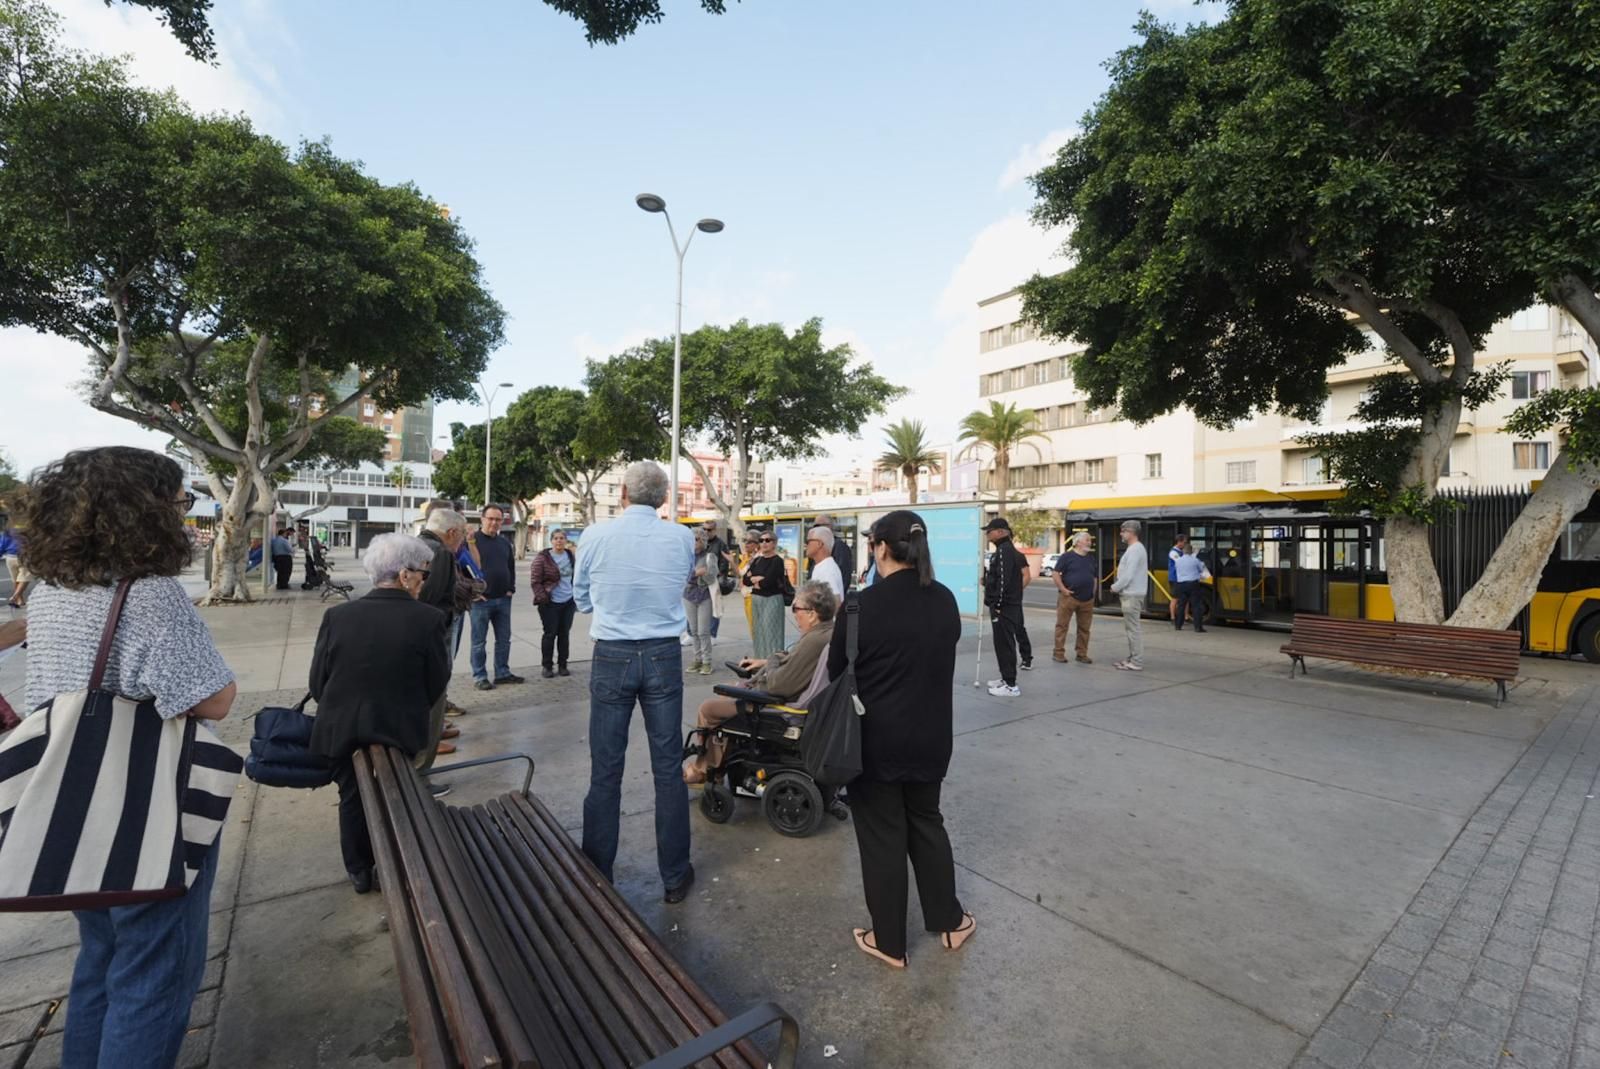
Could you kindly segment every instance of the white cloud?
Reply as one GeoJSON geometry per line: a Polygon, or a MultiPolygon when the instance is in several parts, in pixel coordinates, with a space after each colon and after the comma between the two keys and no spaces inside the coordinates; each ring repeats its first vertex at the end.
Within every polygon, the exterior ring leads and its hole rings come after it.
{"type": "Polygon", "coordinates": [[[104,55],[125,55],[134,81],[155,89],[172,88],[198,112],[243,112],[265,127],[275,126],[281,117],[272,97],[280,89],[276,71],[263,55],[257,41],[269,41],[274,49],[290,48],[288,30],[268,6],[256,0],[236,5],[221,5],[211,18],[218,43],[219,60],[214,66],[191,59],[166,27],[149,10],[120,3],[108,5],[101,0],[50,0],[61,17],[65,41],[69,46],[104,55]]]}
{"type": "Polygon", "coordinates": [[[5,381],[5,418],[0,428],[0,446],[23,474],[74,449],[117,444],[163,450],[168,437],[90,408],[77,386],[90,376],[87,356],[80,344],[18,328],[0,330],[0,375],[5,381]]]}
{"type": "Polygon", "coordinates": [[[998,190],[1003,191],[1019,185],[1054,160],[1059,149],[1078,133],[1076,127],[1051,131],[1038,142],[1023,145],[1001,173],[997,185],[998,190]]]}

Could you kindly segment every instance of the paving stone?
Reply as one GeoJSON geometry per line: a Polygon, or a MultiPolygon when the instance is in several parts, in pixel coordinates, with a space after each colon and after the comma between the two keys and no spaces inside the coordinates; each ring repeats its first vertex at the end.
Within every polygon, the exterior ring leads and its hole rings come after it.
{"type": "Polygon", "coordinates": [[[1521,1069],[1568,1069],[1569,1065],[1566,1051],[1540,1042],[1524,1035],[1513,1034],[1506,1042],[1505,1047],[1511,1054],[1511,1059],[1503,1059],[1505,1065],[1513,1065],[1521,1069]]]}
{"type": "Polygon", "coordinates": [[[190,1013],[189,1028],[193,1029],[214,1023],[220,996],[220,988],[200,992],[193,1001],[190,1013]]]}
{"type": "Polygon", "coordinates": [[[1535,953],[1535,966],[1542,966],[1555,972],[1575,985],[1581,985],[1587,970],[1587,960],[1550,946],[1544,938],[1535,953]]]}
{"type": "Polygon", "coordinates": [[[1423,958],[1423,953],[1400,947],[1386,942],[1372,955],[1369,964],[1388,968],[1408,977],[1420,968],[1423,958]]]}
{"type": "Polygon", "coordinates": [[[1365,1046],[1351,1041],[1332,1032],[1320,1029],[1307,1048],[1307,1054],[1324,1063],[1331,1069],[1357,1069],[1362,1061],[1366,1050],[1365,1046]]]}
{"type": "MultiPolygon", "coordinates": [[[[10,1046],[31,1039],[44,1019],[46,1006],[36,1005],[0,1013],[0,1047],[10,1046]]],[[[0,1058],[0,1066],[5,1066],[9,1063],[0,1058]]]]}
{"type": "Polygon", "coordinates": [[[1473,980],[1464,990],[1464,996],[1485,1004],[1508,1012],[1515,1009],[1519,993],[1514,989],[1485,979],[1486,980],[1473,980]]]}
{"type": "Polygon", "coordinates": [[[184,1039],[175,1069],[206,1069],[209,1065],[214,1030],[210,1027],[191,1027],[184,1039]]]}
{"type": "Polygon", "coordinates": [[[1392,1043],[1397,1043],[1420,1053],[1426,1053],[1431,1047],[1435,1038],[1435,1029],[1405,1017],[1396,1016],[1387,1021],[1382,1038],[1392,1043]]]}
{"type": "Polygon", "coordinates": [[[1384,1039],[1374,1046],[1363,1063],[1363,1069],[1415,1069],[1422,1053],[1390,1040],[1384,1039]]]}
{"type": "Polygon", "coordinates": [[[1398,996],[1386,992],[1362,980],[1358,980],[1345,995],[1344,1003],[1361,1010],[1380,1014],[1389,1012],[1398,1000],[1398,996]]]}
{"type": "Polygon", "coordinates": [[[1511,989],[1520,989],[1526,981],[1527,971],[1487,957],[1482,957],[1472,966],[1472,979],[1485,979],[1511,989]]]}
{"type": "Polygon", "coordinates": [[[1369,963],[1362,971],[1361,978],[1363,982],[1397,998],[1403,994],[1410,984],[1411,974],[1388,967],[1369,963]]]}
{"type": "Polygon", "coordinates": [[[1414,978],[1411,990],[1426,997],[1448,1004],[1453,1004],[1460,998],[1467,983],[1465,977],[1455,976],[1425,967],[1414,978]]]}
{"type": "Polygon", "coordinates": [[[1465,980],[1472,974],[1472,965],[1462,960],[1436,949],[1427,955],[1419,972],[1424,973],[1432,972],[1442,974],[1453,979],[1465,980]]]}
{"type": "Polygon", "coordinates": [[[1322,1028],[1327,1029],[1365,1048],[1370,1047],[1377,1039],[1383,1028],[1385,1020],[1381,1013],[1364,1010],[1345,1002],[1338,1006],[1323,1021],[1322,1028]]]}
{"type": "Polygon", "coordinates": [[[201,992],[220,987],[223,979],[225,964],[225,958],[216,958],[207,963],[200,987],[201,992]]]}
{"type": "Polygon", "coordinates": [[[1397,1013],[1425,1024],[1441,1026],[1451,1019],[1453,1008],[1451,1004],[1427,997],[1420,994],[1411,993],[1403,997],[1397,1008],[1397,1013]]]}
{"type": "Polygon", "coordinates": [[[1556,1018],[1523,1007],[1518,1012],[1512,1025],[1512,1034],[1530,1037],[1541,1043],[1564,1050],[1572,1044],[1575,1024],[1573,1017],[1556,1018]]]}
{"type": "Polygon", "coordinates": [[[35,1045],[23,1064],[28,1069],[61,1069],[63,1054],[63,1037],[59,1032],[42,1037],[35,1045]]]}

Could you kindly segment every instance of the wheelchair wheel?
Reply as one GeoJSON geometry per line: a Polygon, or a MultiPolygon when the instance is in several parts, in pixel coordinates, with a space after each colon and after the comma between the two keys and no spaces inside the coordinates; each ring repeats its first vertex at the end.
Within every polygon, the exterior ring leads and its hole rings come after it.
{"type": "Polygon", "coordinates": [[[723,784],[707,784],[703,790],[700,801],[701,812],[710,821],[717,824],[724,824],[731,819],[735,804],[733,792],[723,784]]]}
{"type": "Polygon", "coordinates": [[[825,811],[821,794],[815,783],[807,776],[793,770],[776,773],[768,782],[763,795],[763,806],[766,817],[773,828],[785,836],[806,837],[813,833],[820,823],[825,811]]]}

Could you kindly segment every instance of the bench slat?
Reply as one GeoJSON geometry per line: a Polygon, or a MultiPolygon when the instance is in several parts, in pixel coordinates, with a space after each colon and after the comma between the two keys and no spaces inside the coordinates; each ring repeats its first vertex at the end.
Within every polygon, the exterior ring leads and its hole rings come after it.
{"type": "MultiPolygon", "coordinates": [[[[684,1020],[697,1030],[707,1030],[726,1023],[727,1017],[687,972],[653,932],[580,850],[559,852],[559,861],[590,900],[603,900],[611,904],[608,916],[629,932],[641,947],[636,953],[642,964],[646,959],[663,969],[666,976],[657,978],[657,984],[672,998],[684,1020]]],[[[511,810],[522,815],[547,843],[572,842],[540,799],[517,794],[505,797],[511,810]]],[[[750,1041],[741,1041],[733,1049],[721,1052],[716,1061],[727,1069],[766,1069],[767,1060],[750,1041]]]]}
{"type": "MultiPolygon", "coordinates": [[[[467,969],[444,914],[443,907],[434,888],[420,844],[409,819],[393,819],[388,822],[394,834],[404,876],[404,886],[410,890],[410,912],[423,943],[430,971],[445,981],[434,985],[460,1062],[471,1069],[498,1069],[502,1062],[467,969]]],[[[379,789],[391,800],[401,799],[399,781],[413,778],[407,769],[398,776],[381,749],[382,758],[374,763],[379,789]]],[[[391,923],[404,923],[398,918],[391,918],[391,923]]]]}
{"type": "Polygon", "coordinates": [[[1417,670],[1492,680],[1499,684],[1502,698],[1506,682],[1514,680],[1520,667],[1521,637],[1517,632],[1384,621],[1355,620],[1296,613],[1289,640],[1279,651],[1303,663],[1305,657],[1343,661],[1366,666],[1417,670]]]}
{"type": "Polygon", "coordinates": [[[687,1000],[681,990],[658,982],[659,965],[640,953],[610,916],[614,906],[583,894],[582,885],[574,883],[571,859],[575,851],[563,845],[571,841],[564,837],[548,844],[510,807],[497,798],[487,806],[510,835],[520,836],[523,846],[542,866],[529,868],[548,912],[579,948],[594,970],[601,975],[619,1014],[653,1053],[665,1053],[712,1026],[708,1023],[701,1027],[685,1018],[676,1004],[687,1000]]]}
{"type": "Polygon", "coordinates": [[[508,838],[478,806],[471,811],[456,810],[457,816],[468,824],[494,875],[493,880],[516,921],[524,946],[532,952],[520,954],[560,1006],[560,1012],[570,1017],[594,1057],[592,1064],[637,1064],[649,1057],[650,1052],[629,1029],[618,1028],[610,1018],[611,1000],[607,997],[597,977],[580,960],[575,946],[563,933],[557,932],[552,942],[532,907],[541,900],[508,838]]]}
{"type": "MultiPolygon", "coordinates": [[[[402,920],[410,914],[392,829],[379,791],[364,788],[360,793],[364,816],[369,830],[380,887],[389,916],[398,920],[390,926],[403,1002],[406,1006],[409,1029],[416,1058],[422,1066],[444,1066],[447,1062],[447,1029],[440,1012],[438,994],[424,965],[425,952],[416,928],[402,920]]],[[[358,750],[352,756],[356,773],[364,785],[375,783],[373,759],[367,752],[358,750]]],[[[372,747],[379,760],[384,758],[382,747],[372,747]]]]}

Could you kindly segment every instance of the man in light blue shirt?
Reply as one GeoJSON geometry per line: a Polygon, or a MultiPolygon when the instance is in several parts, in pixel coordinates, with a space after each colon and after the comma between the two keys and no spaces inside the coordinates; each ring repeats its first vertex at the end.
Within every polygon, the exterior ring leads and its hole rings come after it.
{"type": "Polygon", "coordinates": [[[1193,606],[1194,629],[1196,633],[1205,633],[1204,620],[1207,606],[1206,589],[1201,581],[1205,575],[1206,569],[1201,559],[1195,555],[1192,543],[1185,545],[1184,551],[1172,559],[1177,602],[1174,617],[1176,630],[1182,631],[1186,611],[1193,606]]]}
{"type": "Polygon", "coordinates": [[[662,466],[646,460],[630,466],[623,475],[622,516],[585,531],[573,581],[573,595],[579,612],[594,615],[590,631],[594,646],[590,685],[591,784],[584,802],[582,848],[609,881],[619,841],[621,789],[631,716],[636,702],[642,710],[655,785],[655,822],[659,868],[668,905],[683,901],[695,876],[689,858],[690,836],[687,789],[681,774],[683,723],[683,667],[679,637],[688,626],[681,593],[694,565],[694,539],[688,528],[661,520],[656,512],[667,499],[670,481],[662,466]]]}

